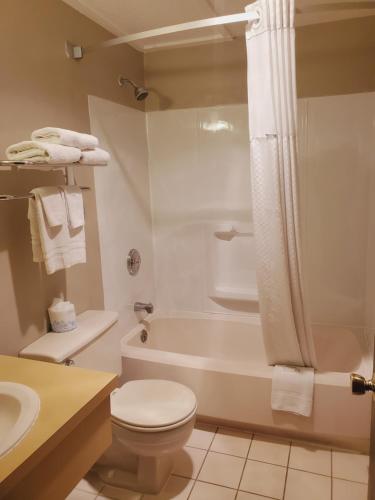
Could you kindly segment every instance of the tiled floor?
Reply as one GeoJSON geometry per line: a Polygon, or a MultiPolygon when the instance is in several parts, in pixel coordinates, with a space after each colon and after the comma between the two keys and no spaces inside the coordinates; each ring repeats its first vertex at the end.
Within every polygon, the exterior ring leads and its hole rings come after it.
{"type": "Polygon", "coordinates": [[[308,443],[296,442],[271,436],[259,435],[201,424],[197,426],[185,448],[176,455],[174,471],[163,491],[158,495],[145,495],[127,490],[104,486],[92,473],[81,481],[67,499],[72,500],[103,500],[107,499],[126,500],[275,500],[367,500],[368,456],[354,453],[333,450],[308,443]]]}

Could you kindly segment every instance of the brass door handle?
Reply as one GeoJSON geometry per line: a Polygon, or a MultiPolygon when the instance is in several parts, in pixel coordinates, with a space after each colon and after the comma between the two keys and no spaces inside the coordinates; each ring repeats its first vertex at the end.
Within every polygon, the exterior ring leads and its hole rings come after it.
{"type": "Polygon", "coordinates": [[[372,378],[372,380],[366,380],[366,378],[358,374],[352,372],[351,376],[351,380],[352,394],[358,395],[362,395],[369,391],[375,392],[375,382],[372,378]]]}

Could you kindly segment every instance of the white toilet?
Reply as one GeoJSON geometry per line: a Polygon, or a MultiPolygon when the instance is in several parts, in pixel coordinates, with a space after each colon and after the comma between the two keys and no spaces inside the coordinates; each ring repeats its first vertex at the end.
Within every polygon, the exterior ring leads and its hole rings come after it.
{"type": "MultiPolygon", "coordinates": [[[[170,475],[173,463],[172,458],[174,453],[182,448],[189,438],[194,426],[197,404],[195,394],[187,387],[172,381],[160,380],[138,380],[128,382],[111,393],[111,406],[113,441],[111,446],[94,467],[102,480],[106,483],[146,493],[159,493],[170,475]]],[[[121,363],[118,333],[113,325],[117,322],[118,314],[107,311],[87,311],[78,317],[78,329],[71,333],[48,333],[21,351],[20,356],[30,358],[106,371],[121,372],[121,363]]]]}

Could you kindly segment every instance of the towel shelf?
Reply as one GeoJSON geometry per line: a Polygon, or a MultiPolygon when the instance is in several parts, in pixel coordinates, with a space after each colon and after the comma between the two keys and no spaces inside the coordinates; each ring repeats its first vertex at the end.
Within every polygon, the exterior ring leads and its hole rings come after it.
{"type": "MultiPolygon", "coordinates": [[[[59,169],[65,169],[70,167],[79,166],[80,168],[88,166],[78,162],[72,163],[66,164],[68,163],[60,164],[52,163],[34,162],[30,160],[20,160],[16,161],[8,160],[0,160],[0,166],[16,167],[20,167],[25,166],[32,168],[33,167],[40,169],[46,168],[46,170],[59,169]]],[[[88,165],[91,167],[96,165],[88,165]]]]}
{"type": "MultiPolygon", "coordinates": [[[[16,200],[29,199],[34,198],[34,194],[30,193],[23,195],[16,195],[0,194],[0,201],[11,201],[16,200]]],[[[80,189],[84,191],[90,190],[92,188],[84,186],[79,186],[80,189]]]]}
{"type": "MultiPolygon", "coordinates": [[[[17,161],[5,160],[0,160],[0,166],[7,167],[29,167],[31,171],[33,167],[40,169],[46,168],[46,171],[51,170],[60,169],[64,169],[65,184],[72,186],[77,186],[74,174],[74,170],[73,167],[79,165],[80,168],[85,167],[79,163],[65,164],[51,164],[47,163],[35,162],[28,160],[17,161]]],[[[0,194],[0,201],[6,201],[28,199],[35,197],[32,193],[28,193],[23,195],[18,195],[0,194]]],[[[90,187],[83,186],[79,186],[81,190],[90,190],[90,187]]]]}

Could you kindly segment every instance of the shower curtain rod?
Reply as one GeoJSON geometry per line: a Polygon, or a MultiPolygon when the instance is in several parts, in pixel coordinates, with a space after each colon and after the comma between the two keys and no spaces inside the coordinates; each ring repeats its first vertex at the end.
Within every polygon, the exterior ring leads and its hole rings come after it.
{"type": "MultiPolygon", "coordinates": [[[[123,36],[111,39],[96,45],[86,47],[72,43],[68,41],[65,42],[65,53],[68,58],[78,60],[83,58],[85,54],[98,50],[123,44],[175,33],[198,29],[242,22],[254,22],[259,21],[261,15],[257,12],[247,12],[216,17],[163,27],[123,36]]],[[[342,2],[329,2],[300,9],[296,9],[296,14],[307,14],[339,10],[337,11],[357,9],[375,9],[375,0],[359,1],[347,1],[343,0],[342,2]]]]}
{"type": "Polygon", "coordinates": [[[101,49],[141,40],[160,36],[170,34],[197,29],[237,23],[241,22],[258,21],[260,17],[258,13],[254,12],[250,12],[216,17],[190,22],[158,28],[123,36],[108,40],[96,45],[85,47],[77,45],[67,41],[65,45],[65,51],[68,58],[75,59],[82,59],[85,54],[101,49]]]}

